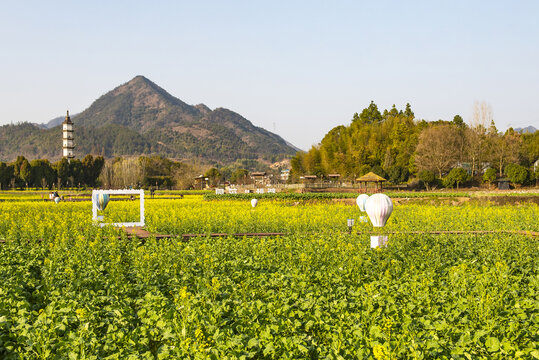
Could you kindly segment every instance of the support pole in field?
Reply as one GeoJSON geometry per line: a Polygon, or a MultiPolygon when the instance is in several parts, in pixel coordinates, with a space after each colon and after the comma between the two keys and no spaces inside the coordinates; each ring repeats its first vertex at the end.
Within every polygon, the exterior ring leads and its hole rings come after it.
{"type": "Polygon", "coordinates": [[[352,229],[354,225],[355,221],[355,219],[347,219],[347,224],[349,232],[349,234],[352,234],[352,229]]]}

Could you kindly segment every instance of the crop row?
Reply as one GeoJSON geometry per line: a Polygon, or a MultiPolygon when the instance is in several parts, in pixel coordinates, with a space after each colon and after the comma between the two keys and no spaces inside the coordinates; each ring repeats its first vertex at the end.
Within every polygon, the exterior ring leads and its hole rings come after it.
{"type": "MultiPolygon", "coordinates": [[[[203,201],[198,197],[188,197],[181,200],[163,200],[155,199],[146,202],[146,229],[155,233],[179,235],[189,233],[202,234],[211,233],[264,232],[282,232],[292,234],[321,232],[329,234],[348,230],[346,223],[348,219],[355,219],[354,232],[368,232],[374,230],[369,222],[362,222],[361,217],[366,220],[366,214],[359,211],[358,207],[344,204],[322,203],[299,204],[267,200],[260,200],[258,205],[254,210],[248,201],[203,201]]],[[[483,206],[479,205],[441,206],[409,204],[411,205],[396,205],[384,231],[389,232],[433,231],[448,230],[514,230],[539,231],[539,206],[532,204],[516,206],[483,206]]],[[[67,202],[58,204],[51,202],[0,202],[0,238],[9,239],[37,239],[48,240],[65,233],[76,237],[79,232],[92,227],[90,202],[71,203],[67,202]]],[[[139,213],[138,201],[130,202],[111,202],[103,213],[105,222],[123,222],[138,221],[139,213]]]]}

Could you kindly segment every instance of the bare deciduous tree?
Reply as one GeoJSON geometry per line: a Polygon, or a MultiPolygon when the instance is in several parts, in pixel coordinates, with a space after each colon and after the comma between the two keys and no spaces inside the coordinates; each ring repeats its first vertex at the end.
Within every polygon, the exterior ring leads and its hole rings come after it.
{"type": "Polygon", "coordinates": [[[424,170],[429,170],[435,172],[441,178],[443,173],[449,170],[455,165],[458,160],[459,150],[459,133],[457,128],[452,125],[440,125],[427,128],[420,135],[415,158],[416,166],[419,171],[424,170]]]}
{"type": "Polygon", "coordinates": [[[488,137],[486,159],[491,163],[493,167],[498,167],[499,175],[502,178],[504,166],[510,163],[518,163],[520,150],[522,142],[518,133],[508,130],[505,135],[494,133],[490,133],[488,137]]]}
{"type": "Polygon", "coordinates": [[[195,177],[199,175],[204,172],[204,168],[195,163],[191,165],[187,164],[182,164],[181,166],[174,170],[173,174],[174,181],[176,185],[179,189],[190,189],[194,187],[195,183],[195,177]]]}
{"type": "Polygon", "coordinates": [[[493,114],[491,106],[484,101],[480,103],[476,101],[474,105],[473,115],[469,127],[467,131],[466,138],[468,146],[468,156],[472,165],[472,175],[476,175],[476,169],[480,169],[486,150],[485,148],[487,127],[493,120],[493,114]]]}
{"type": "Polygon", "coordinates": [[[104,166],[100,175],[100,180],[103,185],[108,188],[126,188],[130,186],[135,186],[142,183],[143,177],[143,169],[139,159],[137,158],[128,158],[126,159],[121,159],[114,161],[107,161],[104,166]]]}

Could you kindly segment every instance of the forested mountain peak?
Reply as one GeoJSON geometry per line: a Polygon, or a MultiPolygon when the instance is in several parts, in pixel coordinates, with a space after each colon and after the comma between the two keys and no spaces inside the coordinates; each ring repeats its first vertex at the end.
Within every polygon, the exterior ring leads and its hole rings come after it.
{"type": "Polygon", "coordinates": [[[87,109],[73,118],[76,123],[85,126],[97,127],[112,124],[123,125],[144,132],[153,128],[165,126],[175,123],[189,121],[193,121],[201,116],[201,111],[195,107],[188,105],[145,77],[139,75],[128,82],[117,87],[99,98],[87,109]]]}
{"type": "MultiPolygon", "coordinates": [[[[175,97],[146,77],[139,75],[101,96],[82,112],[71,117],[74,123],[75,155],[81,157],[88,153],[98,154],[107,157],[126,155],[142,155],[159,154],[179,159],[188,160],[192,158],[209,162],[226,164],[244,159],[271,162],[281,160],[286,156],[295,154],[296,149],[279,136],[256,126],[236,112],[223,108],[212,110],[204,104],[190,105],[175,97]]],[[[61,128],[57,126],[47,129],[23,125],[10,128],[0,128],[0,139],[5,138],[5,142],[0,145],[0,160],[11,160],[21,155],[31,158],[46,157],[54,161],[61,157],[61,128]]],[[[58,122],[54,121],[47,125],[52,125],[58,122]]]]}

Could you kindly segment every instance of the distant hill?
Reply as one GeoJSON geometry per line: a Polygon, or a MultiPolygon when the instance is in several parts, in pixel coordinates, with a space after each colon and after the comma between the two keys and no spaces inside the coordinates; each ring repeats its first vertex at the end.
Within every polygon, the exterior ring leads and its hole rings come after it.
{"type": "Polygon", "coordinates": [[[536,133],[534,132],[538,130],[536,128],[532,126],[527,126],[529,127],[521,128],[515,128],[515,131],[522,134],[525,133],[536,133]]]}
{"type": "Polygon", "coordinates": [[[63,122],[65,118],[62,116],[55,118],[46,123],[42,124],[36,124],[39,126],[46,129],[50,129],[54,127],[59,126],[63,122]]]}
{"type": "MultiPolygon", "coordinates": [[[[244,159],[263,161],[268,163],[281,160],[298,150],[279,136],[253,124],[239,114],[224,108],[212,110],[203,104],[194,106],[186,104],[143,76],[138,76],[100,97],[87,109],[71,118],[74,123],[75,155],[81,157],[88,153],[102,154],[108,157],[125,155],[158,154],[185,160],[196,158],[203,161],[225,164],[244,159]]],[[[8,125],[0,127],[0,160],[10,161],[20,154],[30,158],[46,157],[52,160],[60,159],[61,152],[61,117],[42,125],[30,124],[8,125]]]]}

